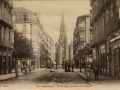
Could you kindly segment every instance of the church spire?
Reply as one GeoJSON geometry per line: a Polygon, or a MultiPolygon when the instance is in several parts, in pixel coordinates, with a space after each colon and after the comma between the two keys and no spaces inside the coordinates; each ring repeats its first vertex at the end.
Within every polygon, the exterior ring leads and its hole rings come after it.
{"type": "Polygon", "coordinates": [[[67,38],[66,31],[66,29],[64,19],[63,10],[62,12],[62,16],[60,29],[60,36],[59,37],[60,41],[64,39],[62,38],[67,38]]]}
{"type": "Polygon", "coordinates": [[[63,12],[62,10],[62,18],[61,23],[61,27],[65,27],[64,17],[63,12]]]}

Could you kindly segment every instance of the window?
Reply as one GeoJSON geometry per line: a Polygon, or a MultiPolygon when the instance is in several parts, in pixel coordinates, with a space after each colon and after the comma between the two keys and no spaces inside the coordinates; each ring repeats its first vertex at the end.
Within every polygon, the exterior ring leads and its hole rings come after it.
{"type": "Polygon", "coordinates": [[[105,20],[105,16],[103,16],[102,21],[102,31],[104,31],[105,20]]]}
{"type": "Polygon", "coordinates": [[[108,17],[108,10],[106,10],[105,17],[105,25],[107,23],[109,18],[108,17]]]}
{"type": "Polygon", "coordinates": [[[4,8],[6,8],[6,4],[4,2],[4,8]]]}
{"type": "Polygon", "coordinates": [[[111,2],[111,8],[110,6],[111,10],[110,13],[111,11],[111,19],[113,16],[113,4],[111,2]]]}
{"type": "Polygon", "coordinates": [[[84,38],[80,38],[80,41],[84,41],[84,38]]]}
{"type": "Polygon", "coordinates": [[[113,16],[113,4],[111,3],[109,10],[109,21],[113,16]]]}
{"type": "Polygon", "coordinates": [[[90,40],[92,40],[93,39],[92,34],[92,32],[90,32],[90,40]]]}
{"type": "Polygon", "coordinates": [[[26,32],[26,25],[23,25],[23,32],[26,32]]]}
{"type": "Polygon", "coordinates": [[[26,15],[23,15],[23,20],[26,21],[27,19],[26,20],[26,15]]]}
{"type": "Polygon", "coordinates": [[[116,13],[120,12],[119,11],[119,9],[116,4],[116,13]]]}

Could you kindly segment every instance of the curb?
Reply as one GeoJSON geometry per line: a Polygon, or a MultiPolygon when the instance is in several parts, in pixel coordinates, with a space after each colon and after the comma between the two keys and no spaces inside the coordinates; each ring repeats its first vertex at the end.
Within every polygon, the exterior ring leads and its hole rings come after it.
{"type": "Polygon", "coordinates": [[[75,70],[74,72],[79,75],[82,79],[89,83],[89,84],[94,85],[84,74],[76,72],[75,70]]]}
{"type": "MultiPolygon", "coordinates": [[[[14,77],[11,77],[1,80],[0,81],[4,81],[16,78],[15,74],[14,77]]],[[[24,75],[20,75],[17,77],[22,76],[24,75]]]]}
{"type": "MultiPolygon", "coordinates": [[[[7,80],[13,79],[17,77],[14,75],[14,77],[10,77],[2,80],[1,78],[0,83],[1,81],[6,81],[7,80]]],[[[21,75],[18,75],[18,77],[23,76],[27,74],[21,74],[21,75]]],[[[31,72],[32,73],[32,72],[31,72]]],[[[15,73],[14,74],[15,74],[15,73]]],[[[29,74],[29,73],[28,73],[29,74]]]]}
{"type": "Polygon", "coordinates": [[[76,72],[75,70],[74,72],[79,75],[82,79],[87,80],[88,80],[86,76],[84,74],[76,72]]]}

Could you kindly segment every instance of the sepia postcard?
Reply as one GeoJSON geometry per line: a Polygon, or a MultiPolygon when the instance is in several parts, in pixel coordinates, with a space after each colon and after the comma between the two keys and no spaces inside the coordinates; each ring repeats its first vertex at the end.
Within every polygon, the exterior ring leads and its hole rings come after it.
{"type": "Polygon", "coordinates": [[[120,88],[120,18],[120,0],[0,0],[0,90],[62,90],[119,90],[120,88]]]}

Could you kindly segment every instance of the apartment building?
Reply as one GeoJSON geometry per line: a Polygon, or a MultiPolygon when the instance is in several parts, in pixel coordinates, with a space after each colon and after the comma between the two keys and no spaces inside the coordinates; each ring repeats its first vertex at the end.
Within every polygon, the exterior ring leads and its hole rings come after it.
{"type": "Polygon", "coordinates": [[[74,63],[77,69],[80,65],[82,66],[80,67],[85,67],[85,58],[81,58],[79,54],[79,51],[83,49],[83,48],[86,44],[90,43],[90,30],[89,32],[90,24],[90,15],[89,14],[87,15],[88,14],[80,16],[77,18],[76,25],[76,27],[74,31],[73,38],[73,53],[74,63]],[[81,61],[81,64],[80,63],[81,61]]]}
{"type": "Polygon", "coordinates": [[[41,58],[41,67],[44,66],[50,68],[51,63],[54,62],[54,56],[55,58],[54,51],[54,42],[50,36],[44,31],[43,33],[43,37],[41,45],[42,45],[41,50],[41,55],[42,53],[41,58]]]}
{"type": "Polygon", "coordinates": [[[0,1],[0,75],[5,74],[12,73],[12,53],[14,45],[14,34],[13,29],[12,16],[13,2],[11,0],[7,1],[8,0],[4,0],[0,1]]]}
{"type": "Polygon", "coordinates": [[[116,78],[119,78],[120,76],[120,56],[119,58],[120,50],[120,26],[119,22],[120,16],[120,0],[90,0],[90,4],[92,8],[91,13],[91,19],[90,23],[92,28],[90,30],[92,35],[91,46],[93,49],[94,66],[98,66],[99,70],[99,73],[104,75],[109,76],[116,78]]]}
{"type": "Polygon", "coordinates": [[[35,68],[40,68],[40,55],[41,57],[40,50],[40,46],[41,48],[40,44],[42,40],[42,38],[43,28],[36,14],[32,12],[25,8],[21,7],[17,7],[15,8],[14,9],[14,16],[13,14],[14,22],[14,28],[15,28],[30,40],[34,43],[32,43],[33,46],[34,56],[33,60],[29,60],[31,59],[25,60],[30,63],[26,63],[29,65],[33,64],[31,65],[35,68]]]}

